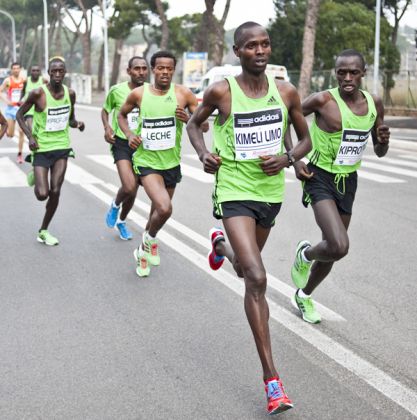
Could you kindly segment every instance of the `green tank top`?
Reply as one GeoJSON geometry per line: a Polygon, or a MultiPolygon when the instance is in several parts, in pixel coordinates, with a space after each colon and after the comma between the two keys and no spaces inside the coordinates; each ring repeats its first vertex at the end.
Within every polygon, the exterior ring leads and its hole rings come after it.
{"type": "Polygon", "coordinates": [[[354,172],[360,167],[362,156],[366,146],[376,119],[377,113],[374,101],[372,97],[368,92],[361,90],[367,101],[368,105],[368,110],[367,114],[363,116],[359,116],[353,113],[341,97],[338,88],[327,90],[334,98],[339,108],[342,120],[342,130],[334,133],[329,133],[320,129],[314,119],[310,130],[313,146],[312,150],[308,155],[310,162],[315,165],[331,173],[338,174],[348,174],[354,172]]]}
{"type": "MultiPolygon", "coordinates": [[[[35,89],[43,85],[44,83],[42,77],[38,77],[40,78],[35,82],[32,82],[31,77],[29,77],[26,82],[25,95],[23,99],[24,100],[26,100],[30,92],[35,89]]],[[[32,116],[33,118],[34,112],[34,106],[32,106],[29,111],[25,113],[25,116],[32,116]]]]}
{"type": "MultiPolygon", "coordinates": [[[[118,124],[117,117],[121,107],[125,102],[128,96],[131,92],[128,82],[123,82],[116,85],[112,86],[107,96],[103,107],[108,114],[112,113],[112,128],[116,136],[122,139],[126,140],[126,137],[123,132],[120,128],[118,124]]],[[[139,111],[138,108],[134,108],[127,116],[129,127],[132,132],[137,132],[138,128],[139,111]]]]}
{"type": "Polygon", "coordinates": [[[214,122],[214,137],[213,152],[221,156],[222,162],[216,174],[213,198],[214,204],[229,201],[235,201],[249,200],[272,203],[279,203],[283,201],[285,184],[285,175],[283,171],[274,176],[267,176],[260,167],[261,160],[258,156],[275,154],[279,155],[283,153],[284,136],[287,126],[288,112],[273,78],[268,76],[268,92],[266,96],[256,99],[248,98],[241,89],[234,77],[227,77],[231,92],[231,113],[225,122],[221,125],[217,116],[214,122]]]}
{"type": "Polygon", "coordinates": [[[35,152],[44,152],[48,151],[66,149],[70,148],[69,129],[69,121],[71,110],[71,104],[68,87],[63,84],[64,92],[64,97],[58,100],[53,98],[46,85],[40,87],[44,90],[46,98],[46,108],[41,112],[34,112],[33,127],[33,135],[36,139],[39,147],[35,152]]]}
{"type": "Polygon", "coordinates": [[[164,170],[174,168],[180,164],[181,142],[183,122],[175,118],[175,113],[177,105],[177,100],[175,92],[175,84],[171,83],[170,88],[166,94],[162,96],[153,95],[150,90],[150,84],[144,84],[144,90],[140,108],[139,119],[139,133],[143,141],[133,155],[133,162],[135,166],[147,167],[153,169],[164,170]]]}

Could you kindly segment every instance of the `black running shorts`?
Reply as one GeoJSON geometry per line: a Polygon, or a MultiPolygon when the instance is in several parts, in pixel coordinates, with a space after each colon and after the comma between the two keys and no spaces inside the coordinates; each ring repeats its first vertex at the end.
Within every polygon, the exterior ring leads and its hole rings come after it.
{"type": "Polygon", "coordinates": [[[132,161],[132,157],[136,150],[129,147],[128,141],[117,136],[115,136],[115,143],[111,145],[111,152],[113,156],[114,160],[114,164],[115,163],[120,160],[125,160],[132,161]]]}
{"type": "Polygon", "coordinates": [[[165,170],[161,170],[145,167],[139,166],[135,166],[134,169],[136,173],[139,177],[143,177],[150,174],[158,174],[162,176],[164,180],[165,186],[167,188],[175,188],[176,184],[180,182],[182,178],[181,169],[180,165],[173,168],[165,170]]]}
{"type": "Polygon", "coordinates": [[[73,149],[65,149],[57,150],[42,152],[36,152],[33,154],[32,163],[33,166],[38,166],[47,168],[51,168],[59,159],[68,159],[68,157],[75,157],[73,149]]]}
{"type": "Polygon", "coordinates": [[[242,201],[230,201],[217,204],[213,210],[213,216],[218,219],[241,216],[247,216],[255,219],[257,225],[259,225],[267,229],[274,226],[276,217],[280,211],[282,203],[270,203],[247,200],[242,201]]]}
{"type": "Polygon", "coordinates": [[[345,176],[331,173],[320,168],[310,163],[307,164],[309,170],[314,173],[312,178],[303,182],[303,192],[302,201],[305,207],[307,207],[309,203],[313,205],[318,202],[324,200],[329,199],[334,201],[338,209],[341,214],[352,214],[352,209],[356,191],[357,189],[357,171],[350,173],[345,176]]]}

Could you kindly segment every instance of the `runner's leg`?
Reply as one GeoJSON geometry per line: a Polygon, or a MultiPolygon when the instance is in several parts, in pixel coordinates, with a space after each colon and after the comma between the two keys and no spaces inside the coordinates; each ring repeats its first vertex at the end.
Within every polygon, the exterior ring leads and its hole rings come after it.
{"type": "Polygon", "coordinates": [[[349,241],[347,231],[352,215],[340,214],[334,201],[332,200],[322,200],[312,206],[314,211],[316,221],[322,232],[322,236],[323,240],[316,245],[306,249],[305,254],[306,258],[310,260],[314,260],[307,285],[302,289],[305,294],[310,295],[313,291],[324,279],[330,272],[334,262],[342,258],[348,253],[349,241]]]}
{"type": "Polygon", "coordinates": [[[118,191],[115,201],[115,203],[118,207],[122,203],[122,207],[120,215],[120,220],[124,221],[134,204],[136,198],[137,192],[139,185],[136,175],[134,174],[132,165],[131,161],[124,159],[116,161],[116,165],[120,179],[122,184],[118,191]]]}
{"type": "Polygon", "coordinates": [[[257,227],[254,219],[246,216],[239,216],[237,217],[225,218],[223,222],[232,248],[240,265],[244,277],[245,285],[245,290],[244,305],[247,318],[254,336],[256,345],[263,369],[264,380],[279,376],[273,363],[269,328],[268,324],[269,316],[269,309],[265,295],[267,283],[266,274],[260,252],[269,234],[270,229],[266,229],[261,227],[257,227]]]}
{"type": "Polygon", "coordinates": [[[58,206],[61,188],[64,180],[67,166],[67,159],[58,159],[51,168],[51,178],[49,194],[49,198],[46,205],[46,210],[44,218],[42,223],[41,230],[47,230],[50,222],[55,213],[58,206]]]}

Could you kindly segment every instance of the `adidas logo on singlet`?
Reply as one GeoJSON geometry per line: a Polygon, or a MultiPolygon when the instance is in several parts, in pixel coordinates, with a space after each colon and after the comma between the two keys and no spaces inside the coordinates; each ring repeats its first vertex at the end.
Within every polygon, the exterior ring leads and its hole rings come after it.
{"type": "Polygon", "coordinates": [[[372,112],[370,116],[370,121],[374,119],[375,118],[375,114],[372,112]]]}
{"type": "Polygon", "coordinates": [[[173,100],[171,96],[168,96],[165,100],[165,102],[173,102],[173,100]]]}
{"type": "Polygon", "coordinates": [[[277,101],[275,97],[273,96],[271,96],[268,101],[267,104],[269,105],[273,105],[277,103],[277,101]]]}

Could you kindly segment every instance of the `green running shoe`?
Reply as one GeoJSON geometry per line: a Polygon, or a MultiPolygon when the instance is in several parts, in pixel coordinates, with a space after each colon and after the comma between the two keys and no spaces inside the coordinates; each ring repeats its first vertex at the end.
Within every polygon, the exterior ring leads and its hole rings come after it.
{"type": "Polygon", "coordinates": [[[59,244],[59,243],[58,239],[54,237],[46,230],[40,230],[37,237],[37,241],[41,243],[43,243],[49,246],[54,246],[59,244]]]}
{"type": "Polygon", "coordinates": [[[302,298],[298,296],[298,289],[294,297],[293,302],[294,306],[300,310],[303,320],[309,323],[316,324],[321,322],[321,318],[320,314],[316,310],[313,301],[311,297],[307,298],[302,298]]]}
{"type": "Polygon", "coordinates": [[[27,177],[27,182],[29,187],[31,187],[35,185],[35,180],[34,171],[32,170],[28,172],[27,177]]]}
{"type": "Polygon", "coordinates": [[[135,249],[134,251],[134,255],[137,265],[136,272],[139,277],[145,277],[149,276],[150,272],[150,265],[148,261],[147,260],[145,253],[140,249],[135,249]]]}
{"type": "Polygon", "coordinates": [[[305,240],[299,242],[296,249],[296,255],[295,260],[291,269],[291,276],[294,283],[297,288],[302,289],[306,286],[309,277],[310,269],[312,262],[305,262],[301,256],[301,252],[306,248],[310,247],[311,243],[305,240]]]}
{"type": "Polygon", "coordinates": [[[150,265],[155,266],[159,266],[160,264],[160,259],[158,242],[157,238],[152,240],[144,240],[143,242],[145,254],[148,261],[150,265]]]}

